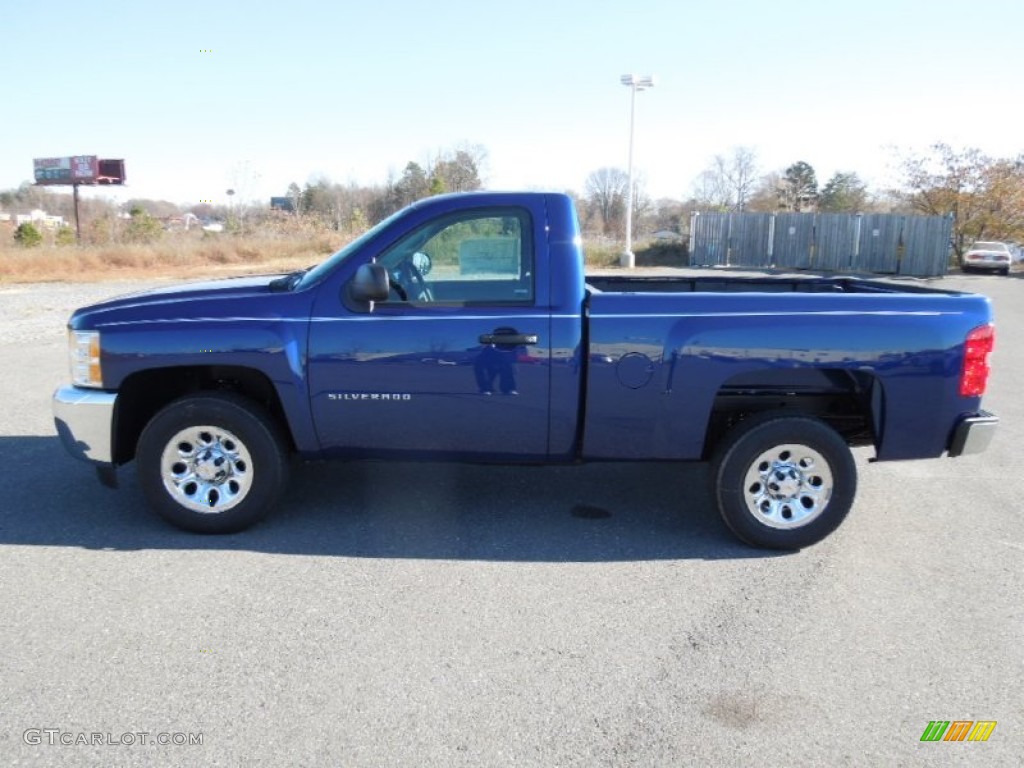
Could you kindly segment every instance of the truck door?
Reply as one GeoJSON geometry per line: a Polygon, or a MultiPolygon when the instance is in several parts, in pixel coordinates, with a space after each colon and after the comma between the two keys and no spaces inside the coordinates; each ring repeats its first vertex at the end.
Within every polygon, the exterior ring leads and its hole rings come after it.
{"type": "Polygon", "coordinates": [[[483,458],[543,457],[547,453],[549,405],[550,311],[537,305],[535,278],[536,243],[543,235],[543,226],[527,208],[495,207],[459,211],[426,222],[374,257],[388,272],[392,294],[369,311],[345,305],[341,298],[318,299],[310,333],[310,377],[312,408],[322,447],[356,454],[397,453],[462,455],[483,458]]]}

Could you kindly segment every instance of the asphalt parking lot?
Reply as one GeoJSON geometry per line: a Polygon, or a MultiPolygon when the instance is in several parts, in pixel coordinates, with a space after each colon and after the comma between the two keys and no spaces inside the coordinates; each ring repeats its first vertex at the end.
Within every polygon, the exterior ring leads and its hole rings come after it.
{"type": "Polygon", "coordinates": [[[666,766],[671,765],[1019,765],[1024,751],[1024,395],[1024,279],[978,275],[946,277],[938,286],[986,292],[994,301],[998,331],[987,405],[1003,422],[986,455],[870,466],[862,450],[859,499],[844,526],[826,542],[797,554],[765,553],[736,543],[712,510],[703,466],[613,464],[575,468],[494,468],[429,464],[314,464],[297,468],[284,508],[249,533],[203,538],[170,529],[146,509],[130,466],[117,492],[99,486],[90,468],[66,456],[54,432],[48,396],[68,378],[63,325],[72,308],[143,284],[44,285],[0,289],[0,765],[666,766]],[[990,720],[998,723],[985,743],[921,743],[931,720],[990,720]]]}

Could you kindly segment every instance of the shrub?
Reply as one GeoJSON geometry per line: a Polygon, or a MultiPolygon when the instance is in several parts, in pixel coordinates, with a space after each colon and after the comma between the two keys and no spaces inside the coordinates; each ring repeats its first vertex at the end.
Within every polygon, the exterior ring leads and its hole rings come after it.
{"type": "Polygon", "coordinates": [[[592,268],[602,268],[615,266],[619,265],[622,249],[621,245],[600,242],[584,241],[583,247],[586,266],[592,268]]]}
{"type": "Polygon", "coordinates": [[[129,242],[138,243],[149,243],[161,238],[163,231],[161,223],[140,207],[135,205],[130,212],[130,219],[127,227],[126,238],[129,242]]]}
{"type": "Polygon", "coordinates": [[[72,245],[76,243],[76,235],[74,230],[68,226],[65,225],[60,227],[57,231],[55,237],[55,243],[60,246],[72,245]]]}
{"type": "Polygon", "coordinates": [[[43,237],[39,230],[31,223],[26,222],[19,225],[14,233],[14,238],[17,243],[23,247],[29,248],[36,247],[42,244],[43,237]]]}
{"type": "Polygon", "coordinates": [[[651,242],[636,250],[636,265],[641,266],[666,266],[679,267],[688,266],[689,261],[688,246],[686,242],[651,242]]]}

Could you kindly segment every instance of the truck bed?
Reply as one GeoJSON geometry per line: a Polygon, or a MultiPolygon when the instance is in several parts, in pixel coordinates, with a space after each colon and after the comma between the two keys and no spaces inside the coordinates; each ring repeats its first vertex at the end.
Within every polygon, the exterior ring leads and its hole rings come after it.
{"type": "Polygon", "coordinates": [[[666,459],[703,457],[710,415],[729,406],[723,399],[752,392],[845,391],[862,411],[872,402],[876,448],[879,460],[935,457],[947,448],[951,422],[977,409],[978,403],[958,395],[964,340],[989,321],[992,313],[985,297],[933,288],[927,284],[839,277],[683,275],[675,276],[591,276],[585,305],[589,347],[584,455],[589,458],[620,458],[644,453],[666,459]]]}

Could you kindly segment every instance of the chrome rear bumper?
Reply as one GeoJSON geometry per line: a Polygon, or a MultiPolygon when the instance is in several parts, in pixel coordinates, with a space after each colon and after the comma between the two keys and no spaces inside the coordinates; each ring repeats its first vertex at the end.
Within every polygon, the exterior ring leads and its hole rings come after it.
{"type": "Polygon", "coordinates": [[[986,450],[992,439],[999,421],[997,416],[985,411],[980,411],[977,415],[964,418],[957,426],[950,441],[948,455],[952,457],[981,453],[986,450]]]}

